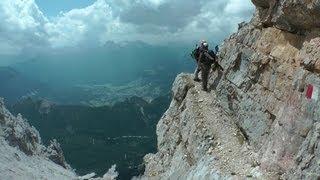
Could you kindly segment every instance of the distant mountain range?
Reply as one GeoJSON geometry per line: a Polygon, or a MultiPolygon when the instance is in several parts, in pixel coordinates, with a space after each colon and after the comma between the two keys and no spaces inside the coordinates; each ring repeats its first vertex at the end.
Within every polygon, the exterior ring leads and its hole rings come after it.
{"type": "Polygon", "coordinates": [[[180,47],[152,46],[144,43],[129,43],[123,44],[107,43],[105,46],[93,49],[85,49],[81,51],[52,52],[6,67],[0,68],[0,78],[3,88],[0,89],[0,96],[4,97],[10,104],[18,101],[23,97],[45,98],[58,104],[71,104],[95,106],[111,105],[130,97],[135,96],[141,97],[148,101],[165,94],[169,92],[172,83],[176,75],[182,71],[191,71],[195,63],[190,60],[187,49],[180,47]]]}
{"type": "Polygon", "coordinates": [[[40,132],[45,144],[55,137],[61,144],[68,162],[81,174],[85,174],[94,171],[102,175],[107,167],[117,163],[120,179],[128,179],[143,172],[144,168],[142,162],[143,155],[156,151],[156,124],[169,105],[171,85],[176,75],[182,71],[191,71],[194,64],[188,56],[188,50],[181,47],[152,46],[144,43],[131,43],[121,44],[107,43],[104,47],[93,49],[88,49],[60,52],[52,52],[26,60],[22,60],[18,63],[10,66],[0,68],[0,97],[4,97],[12,112],[23,114],[40,132]]]}
{"type": "Polygon", "coordinates": [[[154,46],[139,42],[132,42],[124,44],[107,43],[102,47],[90,49],[73,50],[54,52],[49,52],[45,54],[39,55],[31,59],[27,59],[23,62],[12,65],[12,67],[26,76],[34,80],[48,84],[56,89],[62,87],[70,87],[81,84],[91,85],[102,84],[112,84],[116,86],[126,84],[141,78],[148,76],[166,83],[172,82],[176,75],[182,71],[190,71],[194,65],[189,56],[190,49],[182,47],[171,46],[154,46]],[[168,82],[169,78],[172,80],[168,82]]]}
{"type": "Polygon", "coordinates": [[[0,97],[5,97],[5,100],[11,104],[10,110],[15,113],[20,113],[29,119],[31,125],[35,126],[41,132],[43,141],[47,143],[54,138],[60,142],[68,160],[75,169],[81,174],[86,174],[93,170],[102,175],[107,167],[117,163],[119,173],[123,180],[143,172],[142,158],[146,153],[150,153],[156,151],[156,138],[155,129],[157,122],[169,104],[170,98],[168,94],[168,89],[160,84],[156,79],[152,82],[153,75],[127,84],[115,86],[110,84],[102,85],[80,85],[69,88],[52,89],[44,83],[39,83],[28,78],[10,67],[2,67],[0,70],[0,80],[1,84],[0,93],[0,97]]]}

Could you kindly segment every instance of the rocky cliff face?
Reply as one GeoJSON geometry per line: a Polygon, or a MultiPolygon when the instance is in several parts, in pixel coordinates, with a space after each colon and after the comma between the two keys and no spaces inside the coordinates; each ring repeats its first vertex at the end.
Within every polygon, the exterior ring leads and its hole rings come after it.
{"type": "Polygon", "coordinates": [[[295,33],[300,33],[304,34],[312,29],[320,27],[320,18],[319,20],[320,12],[319,8],[320,6],[320,0],[252,0],[253,4],[255,4],[257,8],[258,18],[263,22],[270,14],[271,24],[272,25],[279,29],[295,33]]]}
{"type": "Polygon", "coordinates": [[[257,10],[251,22],[239,24],[239,31],[223,42],[219,55],[219,62],[223,70],[212,71],[210,78],[211,93],[207,93],[200,90],[200,84],[193,81],[191,75],[183,74],[178,76],[173,86],[174,97],[169,108],[157,126],[158,142],[158,153],[145,156],[146,166],[146,171],[143,178],[160,179],[202,179],[248,177],[263,179],[285,178],[290,179],[316,179],[320,177],[320,153],[319,149],[320,125],[319,121],[320,115],[319,91],[320,85],[320,31],[319,27],[320,11],[320,0],[277,0],[273,7],[271,1],[263,0],[254,0],[257,10]],[[263,23],[270,14],[271,20],[270,26],[264,26],[263,23]]]}
{"type": "Polygon", "coordinates": [[[21,115],[13,116],[5,107],[2,99],[0,97],[0,179],[19,179],[23,180],[34,179],[55,179],[59,180],[66,179],[92,179],[111,180],[116,178],[118,174],[115,171],[115,166],[111,169],[101,178],[93,178],[95,174],[91,174],[81,177],[77,175],[70,167],[65,160],[62,150],[59,144],[56,140],[51,141],[51,144],[47,147],[42,144],[39,132],[28,124],[26,119],[23,119],[21,115]]]}
{"type": "Polygon", "coordinates": [[[29,125],[21,115],[14,117],[4,106],[3,100],[0,98],[0,164],[0,179],[51,179],[72,179],[76,178],[76,174],[71,170],[69,165],[65,161],[62,151],[58,143],[54,141],[47,147],[41,144],[40,136],[37,130],[29,125]]]}

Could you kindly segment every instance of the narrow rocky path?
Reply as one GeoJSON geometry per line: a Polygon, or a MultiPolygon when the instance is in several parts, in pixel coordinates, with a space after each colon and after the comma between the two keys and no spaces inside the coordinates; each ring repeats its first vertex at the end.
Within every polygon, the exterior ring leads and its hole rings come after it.
{"type": "Polygon", "coordinates": [[[244,177],[251,177],[257,168],[254,168],[258,166],[258,162],[255,158],[255,154],[249,145],[248,145],[244,136],[233,120],[233,117],[230,116],[219,107],[218,102],[216,95],[213,91],[209,92],[209,93],[201,90],[201,83],[195,83],[194,91],[193,96],[193,101],[195,101],[197,107],[195,108],[197,112],[198,116],[197,120],[200,125],[213,134],[215,145],[209,149],[208,153],[215,157],[215,163],[211,165],[226,175],[234,175],[244,177]]]}
{"type": "Polygon", "coordinates": [[[198,121],[198,127],[206,127],[198,130],[201,131],[209,131],[209,134],[213,134],[214,145],[208,150],[208,154],[214,157],[215,161],[211,165],[212,168],[217,170],[226,177],[230,176],[236,179],[250,178],[267,179],[274,179],[280,177],[276,174],[263,172],[260,168],[260,160],[258,155],[249,144],[245,136],[237,125],[234,117],[225,112],[221,106],[216,94],[214,91],[208,92],[202,91],[201,87],[201,83],[196,82],[194,87],[190,89],[192,95],[191,97],[195,107],[193,108],[199,116],[194,120],[198,121]]]}
{"type": "Polygon", "coordinates": [[[174,98],[169,108],[160,121],[157,127],[158,143],[158,153],[147,155],[144,160],[147,162],[145,176],[146,179],[182,179],[192,180],[203,179],[207,180],[218,179],[246,179],[250,178],[257,179],[274,179],[278,177],[261,171],[258,155],[252,148],[236,123],[236,118],[224,111],[214,91],[208,92],[202,91],[200,82],[193,82],[192,75],[188,74],[180,74],[177,78],[174,84],[173,93],[174,98]]]}

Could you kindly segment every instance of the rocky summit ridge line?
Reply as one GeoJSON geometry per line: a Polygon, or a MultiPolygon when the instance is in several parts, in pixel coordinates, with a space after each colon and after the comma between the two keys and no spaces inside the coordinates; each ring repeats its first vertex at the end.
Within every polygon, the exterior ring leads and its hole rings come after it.
{"type": "Polygon", "coordinates": [[[318,179],[320,175],[320,151],[319,147],[320,127],[320,105],[319,101],[320,75],[320,0],[278,0],[274,7],[270,7],[271,1],[265,0],[253,0],[257,8],[255,15],[249,23],[241,23],[237,32],[225,40],[218,55],[220,64],[224,70],[212,71],[210,75],[210,93],[201,91],[199,83],[193,81],[191,75],[182,74],[177,77],[173,87],[173,93],[174,97],[169,108],[160,121],[157,127],[158,143],[158,153],[145,156],[146,171],[142,179],[236,179],[240,178],[271,179],[318,179]],[[266,26],[264,22],[268,15],[271,11],[271,22],[266,26]]]}

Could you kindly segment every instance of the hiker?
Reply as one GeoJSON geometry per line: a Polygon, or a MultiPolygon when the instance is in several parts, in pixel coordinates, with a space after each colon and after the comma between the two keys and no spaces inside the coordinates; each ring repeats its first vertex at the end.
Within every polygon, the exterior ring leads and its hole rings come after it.
{"type": "Polygon", "coordinates": [[[199,45],[197,45],[195,50],[193,52],[191,56],[195,59],[197,64],[196,67],[194,74],[194,81],[198,81],[196,82],[202,81],[199,78],[199,74],[201,70],[199,64],[199,59],[201,50],[203,47],[203,43],[207,43],[205,42],[207,41],[204,40],[200,41],[199,45]]]}
{"type": "Polygon", "coordinates": [[[208,89],[207,85],[210,71],[211,67],[212,64],[215,63],[215,59],[216,57],[213,51],[209,51],[209,46],[207,42],[203,42],[205,43],[202,43],[202,47],[200,49],[200,54],[198,60],[198,65],[200,68],[201,72],[202,84],[202,88],[204,91],[208,91],[208,89]]]}
{"type": "Polygon", "coordinates": [[[208,91],[207,84],[211,66],[214,62],[216,64],[215,60],[216,56],[214,52],[215,51],[209,51],[208,47],[208,43],[204,40],[202,40],[199,45],[196,46],[196,47],[191,54],[192,57],[196,60],[197,64],[197,66],[194,73],[194,80],[196,81],[202,81],[202,84],[203,90],[208,91]],[[199,78],[199,74],[201,70],[201,75],[202,79],[200,80],[199,78]]]}

